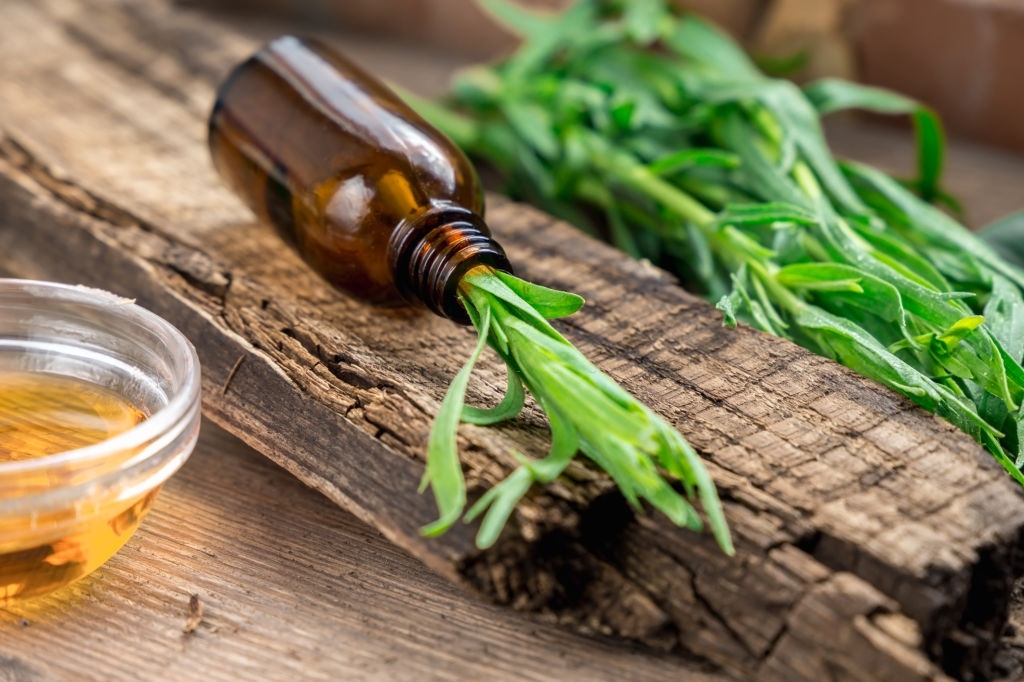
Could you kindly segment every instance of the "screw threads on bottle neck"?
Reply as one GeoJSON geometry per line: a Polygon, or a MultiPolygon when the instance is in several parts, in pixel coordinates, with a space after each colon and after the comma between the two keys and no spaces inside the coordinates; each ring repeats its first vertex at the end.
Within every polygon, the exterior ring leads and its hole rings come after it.
{"type": "Polygon", "coordinates": [[[472,268],[483,265],[511,273],[512,268],[501,246],[491,237],[489,229],[480,217],[472,211],[456,206],[443,206],[430,209],[414,219],[403,221],[391,236],[388,250],[389,262],[397,288],[405,299],[424,303],[432,312],[462,324],[470,324],[470,319],[458,297],[458,285],[463,276],[472,268]]]}

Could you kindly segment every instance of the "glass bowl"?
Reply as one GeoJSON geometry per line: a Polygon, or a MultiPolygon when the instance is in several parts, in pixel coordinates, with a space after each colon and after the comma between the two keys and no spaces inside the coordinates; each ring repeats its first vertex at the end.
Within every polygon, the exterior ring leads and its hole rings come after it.
{"type": "MultiPolygon", "coordinates": [[[[189,458],[197,439],[200,419],[200,370],[195,350],[185,337],[169,323],[128,300],[100,290],[38,281],[0,279],[0,440],[3,436],[5,409],[9,422],[24,409],[17,401],[19,381],[65,382],[115,397],[135,410],[141,421],[129,423],[113,436],[84,446],[33,456],[14,449],[0,450],[0,605],[50,592],[90,573],[112,556],[134,532],[165,481],[189,458]]],[[[71,390],[54,395],[73,397],[71,390]]]]}

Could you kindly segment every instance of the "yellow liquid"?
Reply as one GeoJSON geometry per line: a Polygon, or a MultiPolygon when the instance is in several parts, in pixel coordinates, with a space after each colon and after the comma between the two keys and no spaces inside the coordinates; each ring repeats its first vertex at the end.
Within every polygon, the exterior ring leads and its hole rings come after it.
{"type": "MultiPolygon", "coordinates": [[[[41,457],[101,442],[130,429],[145,418],[144,413],[115,392],[79,379],[48,374],[0,372],[0,463],[41,457]]],[[[49,592],[88,574],[112,556],[130,537],[150,507],[157,493],[155,489],[137,499],[108,504],[100,513],[73,525],[59,537],[42,544],[33,543],[24,547],[7,545],[0,554],[0,604],[49,592]]]]}
{"type": "Polygon", "coordinates": [[[104,441],[129,429],[143,420],[145,415],[136,407],[113,391],[77,378],[41,373],[14,373],[0,372],[0,462],[31,459],[82,447],[104,441]]]}

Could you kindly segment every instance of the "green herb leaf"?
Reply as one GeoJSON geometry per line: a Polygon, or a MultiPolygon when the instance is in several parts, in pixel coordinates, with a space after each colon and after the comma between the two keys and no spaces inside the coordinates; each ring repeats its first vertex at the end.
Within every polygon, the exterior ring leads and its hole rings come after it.
{"type": "Polygon", "coordinates": [[[754,64],[732,39],[709,23],[693,15],[685,15],[678,20],[674,29],[665,38],[665,44],[677,54],[689,60],[706,65],[723,74],[726,78],[737,81],[754,80],[761,78],[754,64]]]}
{"type": "Polygon", "coordinates": [[[722,225],[731,225],[735,226],[772,224],[781,223],[793,223],[803,225],[814,225],[818,219],[814,214],[798,206],[777,202],[741,205],[729,204],[717,217],[717,224],[722,225]]]}
{"type": "Polygon", "coordinates": [[[484,350],[489,333],[492,318],[491,311],[484,309],[482,314],[479,340],[473,353],[453,380],[440,407],[431,430],[428,442],[426,470],[420,486],[421,492],[430,485],[440,512],[440,519],[421,530],[426,535],[431,536],[443,533],[459,518],[465,505],[466,496],[464,479],[462,474],[456,439],[457,430],[463,408],[466,390],[473,367],[484,350]]]}
{"type": "Polygon", "coordinates": [[[512,418],[519,414],[524,406],[525,398],[525,392],[521,379],[508,367],[507,390],[501,402],[493,408],[485,409],[467,405],[463,407],[461,418],[464,422],[479,425],[490,425],[502,422],[512,418]]]}
{"type": "Polygon", "coordinates": [[[1019,289],[1003,277],[996,275],[993,279],[991,296],[985,306],[983,314],[993,335],[1005,349],[1010,358],[1019,363],[1024,359],[1024,297],[1019,289]]]}
{"type": "Polygon", "coordinates": [[[919,176],[916,184],[923,198],[930,201],[940,194],[939,180],[942,173],[945,150],[945,140],[941,121],[933,110],[905,96],[883,89],[831,78],[817,81],[804,88],[805,94],[823,116],[836,111],[853,108],[862,109],[879,113],[912,115],[917,138],[919,176]]]}
{"type": "Polygon", "coordinates": [[[780,55],[768,54],[757,54],[753,56],[754,61],[759,69],[767,75],[774,77],[786,77],[791,76],[805,67],[809,63],[811,54],[809,49],[801,49],[794,52],[780,55]]]}
{"type": "Polygon", "coordinates": [[[643,45],[653,42],[661,33],[667,13],[665,0],[632,0],[624,5],[623,17],[627,34],[636,42],[643,45]]]}
{"type": "Polygon", "coordinates": [[[1020,288],[1024,288],[1024,273],[1001,257],[981,239],[938,209],[925,203],[882,172],[864,165],[847,162],[842,168],[854,184],[872,192],[873,205],[887,216],[887,224],[892,228],[900,231],[910,243],[928,243],[956,253],[973,256],[981,264],[1011,281],[1020,288]]]}
{"type": "MultiPolygon", "coordinates": [[[[638,506],[644,500],[680,525],[699,530],[703,523],[688,498],[700,499],[715,536],[724,551],[732,553],[732,544],[714,485],[695,452],[676,431],[599,370],[545,320],[541,308],[561,313],[578,306],[579,298],[524,282],[511,275],[487,270],[473,270],[459,283],[462,299],[483,340],[486,336],[508,367],[510,376],[519,377],[551,420],[553,443],[549,456],[536,462],[521,457],[522,465],[481,497],[468,513],[471,519],[487,511],[476,541],[481,548],[494,543],[515,506],[534,481],[547,482],[559,475],[578,450],[612,477],[629,503],[638,506]],[[659,467],[681,480],[686,494],[681,496],[659,467]]],[[[450,446],[454,444],[452,412],[443,404],[435,429],[442,428],[450,434],[444,442],[446,457],[428,471],[444,471],[444,476],[433,473],[425,480],[445,482],[449,490],[461,491],[450,480],[458,470],[452,466],[450,446]]],[[[453,383],[452,405],[460,405],[469,373],[470,363],[453,383]]],[[[442,520],[448,524],[461,513],[462,505],[449,502],[442,510],[442,520]]]]}
{"type": "Polygon", "coordinates": [[[717,167],[731,169],[739,167],[741,159],[735,154],[715,149],[697,149],[685,149],[667,154],[649,164],[647,170],[658,175],[669,175],[693,167],[717,167]]]}
{"type": "Polygon", "coordinates": [[[787,266],[781,269],[775,277],[782,284],[788,287],[810,290],[829,291],[844,291],[860,294],[865,292],[861,283],[864,279],[860,275],[859,271],[852,267],[829,263],[801,263],[787,266]]]}
{"type": "Polygon", "coordinates": [[[986,227],[978,233],[978,237],[1007,262],[1019,269],[1024,270],[1024,212],[1019,212],[1004,218],[986,227]]]}
{"type": "Polygon", "coordinates": [[[497,271],[497,277],[523,300],[527,301],[532,308],[541,316],[548,319],[555,319],[565,317],[576,313],[585,303],[583,297],[576,294],[549,288],[526,281],[502,271],[497,271]]]}
{"type": "Polygon", "coordinates": [[[466,521],[473,520],[486,511],[477,538],[477,546],[482,549],[492,546],[497,539],[519,501],[535,483],[544,484],[554,481],[574,458],[579,447],[579,440],[571,425],[565,422],[556,411],[547,411],[551,425],[552,444],[549,454],[543,459],[532,462],[521,456],[522,465],[502,481],[487,491],[466,514],[466,521]]]}
{"type": "Polygon", "coordinates": [[[536,40],[543,38],[547,33],[552,32],[553,19],[551,13],[528,9],[517,3],[504,0],[480,0],[479,4],[493,16],[503,27],[513,30],[520,38],[536,40]]]}
{"type": "Polygon", "coordinates": [[[506,98],[502,103],[505,114],[511,125],[521,138],[533,147],[539,155],[550,160],[557,158],[560,152],[560,145],[553,131],[552,118],[542,107],[529,104],[522,103],[512,98],[506,98]]]}
{"type": "Polygon", "coordinates": [[[733,327],[737,326],[739,313],[743,300],[742,294],[739,290],[734,288],[730,293],[721,297],[716,304],[716,308],[724,314],[723,325],[733,327]]]}

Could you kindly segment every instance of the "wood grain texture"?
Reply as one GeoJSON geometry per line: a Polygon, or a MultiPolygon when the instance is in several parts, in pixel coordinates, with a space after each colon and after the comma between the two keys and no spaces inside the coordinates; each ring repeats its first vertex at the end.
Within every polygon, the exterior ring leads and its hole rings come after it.
{"type": "MultiPolygon", "coordinates": [[[[481,555],[472,548],[472,528],[461,526],[439,540],[423,540],[417,529],[435,515],[430,498],[416,494],[429,424],[447,385],[474,342],[469,331],[413,311],[381,311],[330,288],[252,219],[220,185],[207,159],[203,132],[214,85],[233,63],[256,46],[242,34],[156,1],[82,3],[10,1],[0,31],[0,267],[14,274],[88,283],[128,295],[171,320],[197,344],[204,370],[204,409],[208,416],[368,523],[441,575],[491,598],[585,632],[618,636],[692,658],[745,679],[935,680],[986,672],[988,653],[1005,620],[1005,598],[1019,569],[1024,497],[972,440],[878,386],[783,341],[746,329],[722,329],[720,315],[655,269],[636,263],[534,210],[491,197],[488,220],[520,271],[530,279],[585,294],[589,306],[561,327],[583,352],[681,430],[709,460],[737,540],[737,557],[722,557],[709,538],[672,528],[661,517],[631,514],[605,478],[580,465],[550,488],[531,494],[497,547],[481,555]]],[[[509,452],[543,453],[547,429],[533,410],[500,428],[464,427],[460,438],[471,494],[478,494],[514,466],[509,452]]],[[[504,385],[503,369],[484,361],[471,400],[493,403],[504,385]]],[[[266,560],[257,546],[243,554],[252,561],[266,560]]],[[[399,71],[415,82],[415,65],[399,71]]]]}
{"type": "Polygon", "coordinates": [[[211,423],[205,423],[193,458],[164,488],[142,526],[121,552],[94,574],[46,598],[0,610],[0,679],[21,682],[48,680],[344,680],[607,680],[727,682],[727,678],[668,656],[654,656],[613,641],[586,638],[484,602],[444,581],[408,554],[211,423]],[[203,616],[190,635],[185,633],[191,595],[197,595],[203,616]]]}

